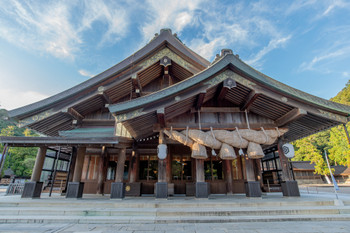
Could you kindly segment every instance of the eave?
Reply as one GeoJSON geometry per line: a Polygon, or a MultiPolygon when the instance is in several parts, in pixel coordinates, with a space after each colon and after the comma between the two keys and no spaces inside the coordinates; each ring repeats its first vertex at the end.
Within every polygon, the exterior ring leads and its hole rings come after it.
{"type": "Polygon", "coordinates": [[[9,117],[18,120],[25,118],[44,111],[55,106],[60,105],[70,98],[74,98],[75,99],[80,98],[88,92],[97,91],[90,88],[97,89],[99,85],[117,74],[121,74],[121,77],[130,76],[132,71],[127,71],[134,64],[144,59],[162,46],[169,46],[175,49],[186,59],[190,60],[198,66],[200,70],[205,68],[211,63],[188,48],[173,35],[172,34],[170,29],[165,29],[145,46],[135,53],[116,65],[105,71],[86,81],[67,90],[40,101],[9,111],[9,117]]]}

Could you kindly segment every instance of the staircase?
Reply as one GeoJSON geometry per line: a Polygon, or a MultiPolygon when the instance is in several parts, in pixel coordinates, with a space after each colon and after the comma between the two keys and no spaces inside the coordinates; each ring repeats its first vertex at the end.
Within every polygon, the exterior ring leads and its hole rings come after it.
{"type": "Polygon", "coordinates": [[[107,197],[95,197],[80,199],[67,199],[56,196],[55,198],[28,199],[16,199],[0,200],[0,223],[99,223],[103,224],[114,223],[204,223],[243,222],[263,222],[286,221],[350,221],[350,203],[346,201],[344,206],[336,206],[334,200],[304,200],[300,198],[292,198],[267,199],[232,198],[203,199],[174,198],[167,200],[156,200],[150,197],[132,198],[128,198],[121,200],[111,200],[107,197]]]}

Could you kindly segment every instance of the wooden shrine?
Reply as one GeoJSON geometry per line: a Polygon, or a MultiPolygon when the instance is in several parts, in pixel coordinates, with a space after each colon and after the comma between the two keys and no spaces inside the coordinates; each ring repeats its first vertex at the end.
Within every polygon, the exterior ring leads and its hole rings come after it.
{"type": "Polygon", "coordinates": [[[264,187],[261,172],[261,159],[267,151],[274,150],[279,155],[282,170],[280,186],[284,196],[298,196],[299,192],[297,184],[292,175],[282,148],[283,144],[338,125],[347,123],[350,111],[350,107],[313,96],[279,82],[255,70],[246,64],[229,49],[223,49],[213,62],[209,62],[185,46],[177,36],[168,29],[162,29],[147,45],[126,59],[100,74],[74,87],[41,101],[10,111],[10,117],[18,121],[19,126],[32,128],[46,137],[1,137],[0,142],[9,146],[26,146],[39,147],[38,153],[30,182],[26,183],[22,197],[40,197],[42,186],[41,173],[47,149],[58,149],[71,155],[66,193],[66,198],[81,198],[84,193],[109,194],[111,198],[122,198],[126,195],[130,196],[153,195],[158,198],[166,198],[171,195],[183,195],[207,198],[209,194],[224,194],[245,193],[247,197],[260,197],[264,187]]]}

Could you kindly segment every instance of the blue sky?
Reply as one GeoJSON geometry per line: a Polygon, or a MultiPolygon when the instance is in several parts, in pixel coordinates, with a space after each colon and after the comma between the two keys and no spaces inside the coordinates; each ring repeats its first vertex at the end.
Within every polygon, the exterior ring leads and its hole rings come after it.
{"type": "Polygon", "coordinates": [[[334,0],[304,0],[228,1],[203,0],[153,1],[130,0],[124,1],[95,1],[91,0],[81,1],[38,1],[5,0],[0,2],[0,107],[10,110],[45,98],[78,84],[116,64],[142,47],[162,28],[171,28],[187,46],[211,61],[222,48],[231,48],[242,60],[265,74],[286,84],[317,96],[328,99],[336,95],[345,85],[350,77],[350,1],[334,0]]]}

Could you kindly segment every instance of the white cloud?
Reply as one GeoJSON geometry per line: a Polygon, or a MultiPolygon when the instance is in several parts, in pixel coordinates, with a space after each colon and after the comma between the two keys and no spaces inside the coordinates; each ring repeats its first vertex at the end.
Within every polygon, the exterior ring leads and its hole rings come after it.
{"type": "Polygon", "coordinates": [[[345,79],[346,78],[350,77],[350,72],[348,72],[344,71],[343,73],[342,71],[342,75],[345,79]]]}
{"type": "Polygon", "coordinates": [[[196,12],[196,10],[199,10],[201,5],[204,1],[202,0],[191,0],[193,1],[183,0],[172,1],[170,0],[166,1],[162,1],[148,0],[145,5],[146,16],[147,16],[145,23],[141,26],[141,30],[145,41],[149,41],[153,37],[155,33],[159,32],[163,28],[172,28],[175,32],[180,33],[185,27],[190,25],[193,23],[196,12]]]}
{"type": "Polygon", "coordinates": [[[23,91],[11,89],[0,89],[0,108],[4,108],[8,110],[14,109],[29,104],[36,102],[43,99],[47,98],[48,96],[44,94],[32,91],[23,91]]]}
{"type": "Polygon", "coordinates": [[[289,35],[289,36],[281,38],[276,39],[272,39],[267,46],[262,49],[251,59],[246,61],[249,64],[256,67],[259,66],[259,63],[264,56],[270,52],[275,49],[283,46],[291,39],[291,35],[289,35]]]}
{"type": "Polygon", "coordinates": [[[85,70],[82,69],[78,71],[80,75],[88,77],[93,77],[94,75],[89,72],[85,70]]]}
{"type": "Polygon", "coordinates": [[[347,3],[341,0],[334,0],[332,1],[331,1],[327,8],[322,14],[322,16],[326,16],[330,14],[337,8],[342,8],[349,7],[349,3],[347,3]]]}
{"type": "Polygon", "coordinates": [[[304,62],[300,65],[300,69],[301,71],[310,70],[316,70],[321,68],[322,70],[322,66],[323,62],[328,61],[332,63],[332,62],[336,62],[336,59],[338,59],[343,56],[349,54],[350,50],[350,47],[344,47],[342,48],[337,50],[333,52],[328,52],[332,50],[329,50],[325,52],[320,55],[316,56],[309,62],[304,62]]]}
{"type": "Polygon", "coordinates": [[[128,25],[127,20],[127,15],[122,8],[115,4],[107,5],[100,1],[89,1],[79,4],[74,1],[39,1],[24,1],[14,0],[12,1],[0,1],[0,36],[9,42],[25,49],[48,53],[59,58],[73,58],[84,42],[84,33],[92,28],[94,22],[101,22],[107,25],[106,29],[103,33],[101,43],[112,40],[112,38],[116,40],[124,36],[128,25]],[[83,17],[80,17],[79,12],[84,12],[83,17]],[[77,10],[78,7],[81,11],[77,10]]]}

